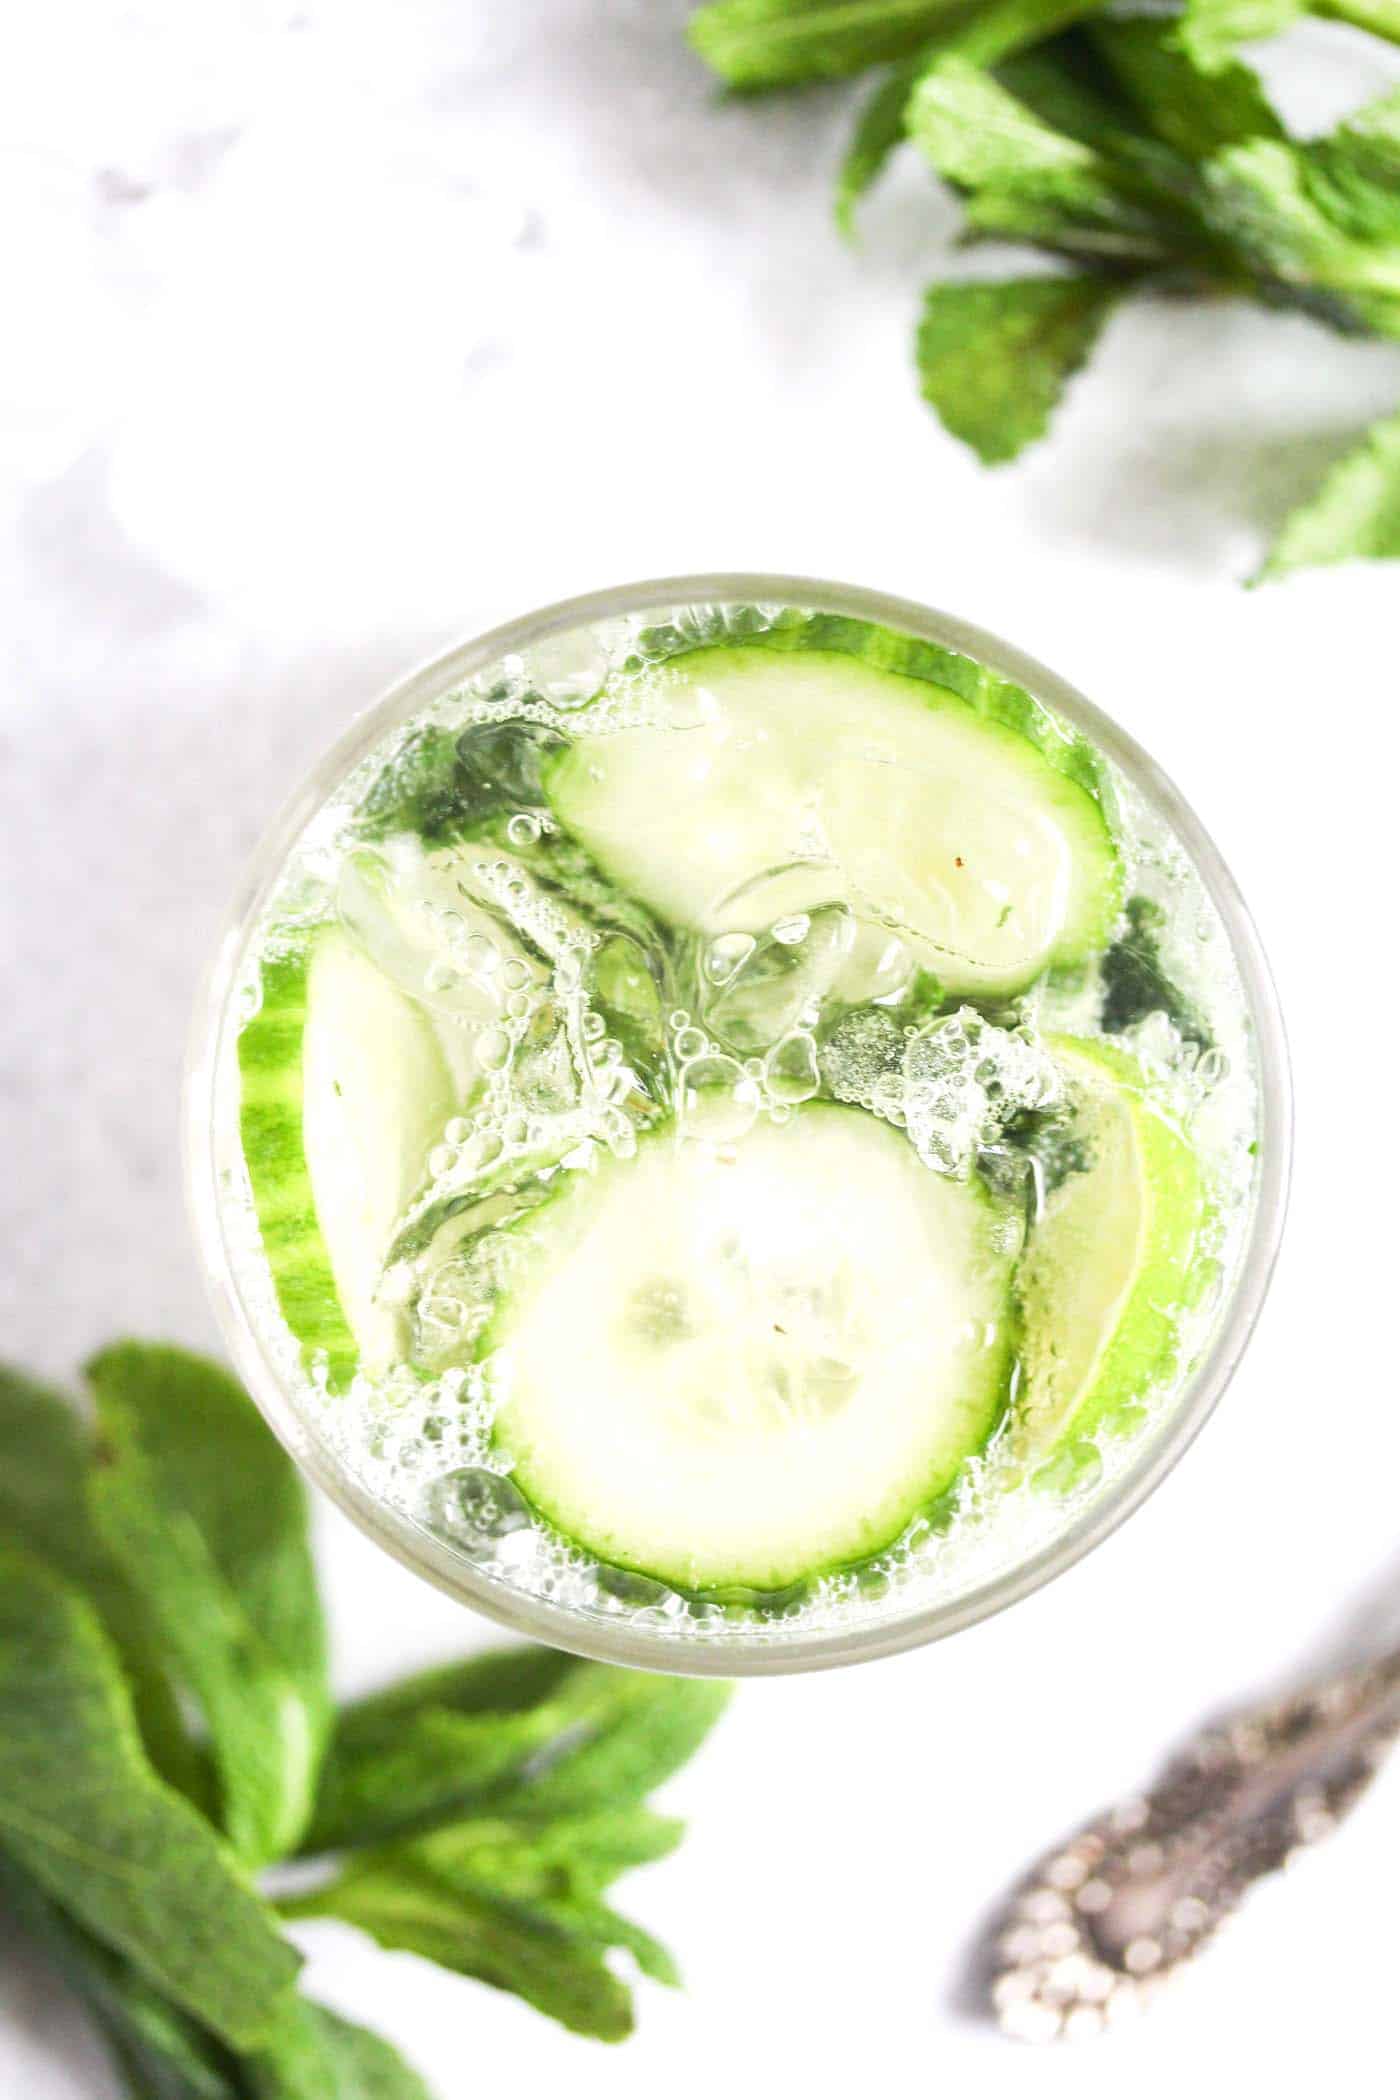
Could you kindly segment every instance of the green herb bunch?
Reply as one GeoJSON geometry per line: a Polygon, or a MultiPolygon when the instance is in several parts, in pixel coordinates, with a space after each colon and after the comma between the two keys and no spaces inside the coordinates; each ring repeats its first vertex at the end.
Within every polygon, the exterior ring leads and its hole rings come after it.
{"type": "MultiPolygon", "coordinates": [[[[935,283],[925,292],[916,359],[924,395],[948,429],[990,465],[1010,460],[1045,433],[1055,406],[1116,308],[1131,295],[1242,297],[1303,313],[1338,334],[1400,340],[1400,89],[1381,97],[1321,139],[1291,137],[1237,46],[1282,31],[1306,10],[1298,0],[982,0],[714,0],[691,17],[693,46],[733,89],[752,92],[885,69],[859,120],[837,182],[837,221],[849,234],[857,205],[901,145],[910,143],[961,202],[966,242],[1007,241],[1054,258],[1054,272],[935,283]]],[[[1400,557],[1400,412],[1378,423],[1285,522],[1260,575],[1354,557],[1400,557]]],[[[1313,0],[1312,11],[1400,44],[1400,0],[1313,0]]]]}
{"type": "Polygon", "coordinates": [[[385,2040],[302,1997],[283,1918],[339,1917],[378,1940],[517,1995],[579,2034],[616,2041],[632,2027],[631,1993],[608,1959],[618,1949],[645,1975],[674,1984],[671,1956],[606,1900],[619,1874],[670,1852],[681,1829],[645,1806],[647,1795],[693,1753],[723,1706],[727,1687],[608,1669],[535,1647],[488,1652],[337,1709],[328,1690],[325,1635],[299,1478],[238,1385],[215,1365],[173,1348],[120,1343],[89,1365],[90,1410],[14,1371],[0,1370],[0,1908],[81,1995],[139,2100],[428,2100],[425,2086],[385,2040]],[[259,1889],[262,1870],[296,1858],[298,1895],[278,1903],[259,1889]]]}

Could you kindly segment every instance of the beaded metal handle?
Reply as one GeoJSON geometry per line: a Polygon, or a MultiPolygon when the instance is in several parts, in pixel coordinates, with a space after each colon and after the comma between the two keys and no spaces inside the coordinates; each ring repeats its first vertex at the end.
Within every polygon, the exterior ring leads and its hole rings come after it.
{"type": "Polygon", "coordinates": [[[1202,1731],[1167,1766],[1152,1790],[1105,1813],[1045,1858],[1014,1894],[995,1931],[989,1989],[995,2017],[1008,2035],[1035,2042],[1088,2037],[1141,2010],[1167,1979],[1205,1946],[1256,1880],[1283,1867],[1301,1849],[1327,1835],[1364,1790],[1400,1731],[1400,1650],[1364,1666],[1353,1667],[1202,1731]]]}

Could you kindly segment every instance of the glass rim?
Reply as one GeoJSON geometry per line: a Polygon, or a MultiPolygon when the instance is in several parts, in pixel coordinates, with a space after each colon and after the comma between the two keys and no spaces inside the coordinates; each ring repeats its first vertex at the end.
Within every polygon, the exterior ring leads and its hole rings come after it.
{"type": "Polygon", "coordinates": [[[184,1185],[197,1248],[218,1325],[237,1369],[270,1427],[302,1470],[372,1540],[438,1589],[517,1633],[595,1660],[688,1675],[722,1677],[784,1675],[880,1658],[940,1640],[998,1613],[1066,1572],[1118,1528],[1166,1478],[1205,1425],[1239,1364],[1267,1296],[1285,1220],[1292,1150],[1292,1094],[1286,1037],[1273,980],[1248,908],[1216,844],[1170,778],[1124,728],[1058,674],[987,630],[932,608],[872,590],[802,577],[738,571],[647,579],[559,601],[446,649],[399,679],[355,716],[297,786],[258,844],[232,902],[196,1001],[183,1082],[184,1185]],[[1252,1033],[1258,1095],[1258,1167],[1247,1234],[1230,1297],[1197,1366],[1172,1402],[1162,1428],[1063,1532],[1023,1560],[980,1579],[964,1592],[851,1627],[689,1637],[592,1615],[518,1590],[473,1565],[406,1514],[379,1502],[310,1428],[265,1351],[242,1299],[224,1224],[218,1184],[218,1080],[232,1018],[232,994],[250,940],[289,852],[330,791],[395,726],[444,690],[510,654],[582,625],[680,606],[754,602],[864,618],[965,653],[1020,684],[1088,735],[1167,820],[1188,854],[1221,919],[1239,971],[1252,1033]]]}

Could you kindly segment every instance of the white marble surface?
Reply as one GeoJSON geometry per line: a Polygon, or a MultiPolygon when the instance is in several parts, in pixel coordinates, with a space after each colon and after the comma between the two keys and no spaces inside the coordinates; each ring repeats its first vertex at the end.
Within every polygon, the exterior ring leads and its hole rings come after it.
{"type": "MultiPolygon", "coordinates": [[[[1343,1837],[1271,1892],[1147,2024],[1083,2051],[1029,2058],[958,2012],[954,1984],[969,1928],[1030,1854],[1146,1771],[1195,1717],[1290,1666],[1393,1565],[1400,1438],[1391,1331],[1399,1158],[1384,1030],[1393,1030],[1397,572],[1357,569],[1242,593],[1261,527],[1338,443],[1400,391],[1400,358],[1238,310],[1127,314],[1047,447],[1014,471],[986,475],[925,416],[908,378],[911,308],[948,221],[912,168],[890,184],[853,255],[830,234],[825,190],[847,98],[719,108],[681,42],[682,0],[66,1],[10,12],[0,59],[0,217],[11,300],[0,343],[4,1025],[0,1032],[0,1334],[7,1354],[61,1373],[115,1329],[213,1339],[179,1196],[176,1084],[194,983],[241,862],[293,778],[390,673],[454,636],[561,594],[640,574],[743,565],[823,573],[910,593],[1009,632],[1116,711],[1180,779],[1237,869],[1275,962],[1295,1046],[1300,1132],[1293,1220],[1277,1285],[1246,1367],[1204,1440],[1130,1527],[1046,1593],[947,1647],[852,1673],[752,1687],[674,1797],[695,1827],[683,1854],[630,1886],[626,1901],[681,1952],[688,1994],[642,1993],[640,2035],[616,2053],[565,2037],[509,2000],[372,1951],[344,1930],[307,1932],[311,1987],[397,2036],[446,2099],[566,2084],[579,2098],[755,2089],[773,2073],[819,2100],[867,2089],[1172,2097],[1201,2074],[1333,2079],[1354,2059],[1362,2093],[1393,2083],[1400,1779],[1382,1784],[1343,1837]]],[[[481,1639],[481,1630],[320,1512],[344,1684],[481,1639]]],[[[110,2093],[92,2044],[21,1962],[0,1978],[0,2092],[32,2100],[110,2093]]],[[[1294,108],[1320,118],[1376,82],[1344,33],[1314,32],[1282,81],[1294,108]]]]}

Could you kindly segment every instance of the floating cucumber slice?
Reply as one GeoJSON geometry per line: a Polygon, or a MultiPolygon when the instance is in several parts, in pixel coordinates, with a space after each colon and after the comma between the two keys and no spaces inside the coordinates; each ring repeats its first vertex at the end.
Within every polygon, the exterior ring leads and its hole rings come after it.
{"type": "Polygon", "coordinates": [[[950,992],[1002,994],[1021,989],[1049,966],[1080,962],[1107,938],[1118,909],[1121,867],[1089,752],[1026,694],[962,658],[856,623],[813,622],[735,647],[694,650],[650,672],[658,725],[589,734],[588,713],[580,714],[572,741],[543,760],[543,781],[555,813],[618,884],[672,920],[714,936],[745,932],[840,901],[897,933],[950,992]],[[941,682],[962,665],[965,691],[941,682]]]}
{"type": "Polygon", "coordinates": [[[517,1250],[502,1300],[481,1344],[500,1398],[494,1433],[523,1491],[546,1517],[600,1558],[696,1591],[771,1590],[876,1553],[948,1488],[966,1459],[983,1447],[1005,1409],[1012,1357],[1010,1275],[1019,1233],[982,1187],[929,1172],[899,1133],[858,1110],[813,1104],[785,1126],[761,1125],[728,1156],[653,1135],[632,1159],[568,1177],[558,1194],[512,1231],[517,1250]]]}
{"type": "Polygon", "coordinates": [[[427,1176],[427,1159],[458,1103],[450,1068],[432,1020],[337,928],[323,927],[297,949],[263,962],[261,1007],[239,1036],[242,1142],[265,1251],[286,1324],[309,1353],[325,1352],[332,1387],[345,1385],[361,1361],[369,1369],[381,1367],[399,1355],[399,1316],[377,1297],[387,1249],[404,1208],[427,1176]]]}
{"type": "Polygon", "coordinates": [[[1153,1103],[1142,1072],[1128,1055],[1098,1042],[1051,1036],[1046,1043],[1065,1079],[1075,1111],[1073,1139],[1086,1164],[1060,1181],[1030,1233],[1018,1283],[1023,1318],[1021,1403],[1029,1457],[1039,1458],[1054,1448],[1112,1426],[1171,1364],[1187,1276],[1203,1219],[1203,1187],[1197,1160],[1183,1137],[1153,1103]]]}

